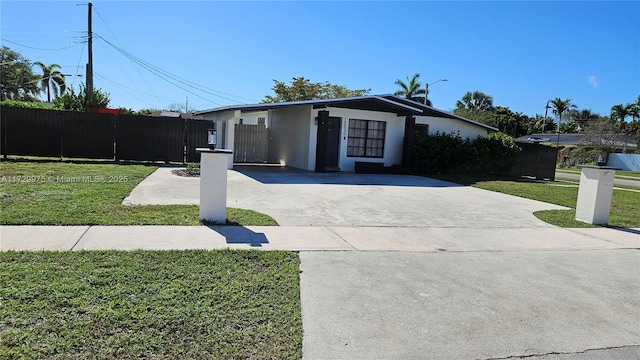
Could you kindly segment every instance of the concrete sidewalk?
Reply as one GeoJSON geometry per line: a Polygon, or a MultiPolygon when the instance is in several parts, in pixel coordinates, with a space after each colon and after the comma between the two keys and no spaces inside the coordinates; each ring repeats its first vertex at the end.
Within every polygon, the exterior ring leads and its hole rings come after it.
{"type": "Polygon", "coordinates": [[[121,250],[218,249],[222,248],[300,251],[300,294],[303,330],[303,359],[514,359],[523,357],[540,360],[640,359],[640,256],[640,229],[591,228],[587,229],[537,228],[345,227],[134,226],[0,226],[0,250],[83,250],[114,249],[121,250]]]}
{"type": "Polygon", "coordinates": [[[0,226],[0,250],[103,250],[108,249],[125,250],[214,249],[227,248],[306,251],[375,251],[436,252],[550,250],[602,249],[640,248],[640,229],[588,228],[583,229],[543,228],[484,228],[392,227],[336,227],[206,226],[5,226],[0,226]]]}

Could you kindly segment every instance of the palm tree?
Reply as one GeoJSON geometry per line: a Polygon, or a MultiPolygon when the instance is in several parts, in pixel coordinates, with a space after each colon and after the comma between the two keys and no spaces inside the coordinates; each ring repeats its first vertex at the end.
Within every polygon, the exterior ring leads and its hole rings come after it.
{"type": "Polygon", "coordinates": [[[629,107],[630,105],[630,117],[631,115],[634,121],[640,119],[640,97],[639,95],[635,102],[628,105],[629,107]]]}
{"type": "Polygon", "coordinates": [[[465,108],[470,110],[474,113],[477,113],[481,111],[489,111],[493,109],[493,97],[477,90],[472,92],[468,92],[459,100],[456,103],[457,108],[465,108]]]}
{"type": "Polygon", "coordinates": [[[47,97],[47,101],[51,103],[51,91],[53,88],[54,98],[65,92],[66,86],[64,75],[57,69],[61,69],[61,66],[55,63],[48,66],[40,62],[36,62],[33,64],[40,67],[43,73],[39,81],[43,92],[46,88],[47,97]]]}
{"type": "Polygon", "coordinates": [[[584,109],[579,111],[576,110],[572,112],[572,117],[574,121],[578,124],[580,130],[584,129],[589,123],[600,118],[598,114],[593,113],[590,109],[584,109]]]}
{"type": "MultiPolygon", "coordinates": [[[[417,96],[420,95],[425,95],[425,89],[421,89],[421,84],[418,80],[420,73],[415,73],[410,80],[407,76],[407,83],[406,83],[399,79],[394,83],[402,88],[394,93],[394,94],[398,96],[402,96],[407,99],[417,102],[421,103],[425,103],[425,96],[417,96]]],[[[426,105],[431,106],[431,102],[427,98],[426,105]]]]}
{"type": "Polygon", "coordinates": [[[558,120],[558,131],[559,133],[560,126],[562,119],[562,115],[565,114],[568,110],[577,108],[577,106],[571,102],[571,99],[567,99],[563,100],[558,97],[550,101],[550,107],[555,115],[557,116],[558,120]]]}
{"type": "Polygon", "coordinates": [[[633,106],[634,105],[630,104],[624,105],[620,104],[612,106],[610,116],[612,120],[619,120],[619,130],[623,135],[623,153],[626,153],[626,144],[625,119],[626,117],[632,115],[633,110],[633,106]]]}

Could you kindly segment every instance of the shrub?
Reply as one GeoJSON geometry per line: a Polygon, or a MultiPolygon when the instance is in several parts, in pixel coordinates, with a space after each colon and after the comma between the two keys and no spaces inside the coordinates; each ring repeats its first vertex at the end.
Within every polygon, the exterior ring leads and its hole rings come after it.
{"type": "Polygon", "coordinates": [[[414,142],[413,165],[413,172],[424,174],[435,173],[445,173],[463,171],[467,165],[471,154],[470,143],[469,139],[462,139],[459,133],[455,133],[447,134],[438,132],[432,135],[417,134],[414,142]]]}
{"type": "Polygon", "coordinates": [[[487,138],[479,137],[472,142],[468,139],[462,139],[459,133],[446,134],[438,132],[433,135],[416,134],[413,157],[413,172],[420,174],[451,173],[468,172],[503,173],[511,170],[517,161],[520,149],[511,137],[502,133],[491,133],[487,138]]]}
{"type": "Polygon", "coordinates": [[[31,102],[27,102],[16,100],[4,100],[0,102],[0,105],[4,106],[13,107],[23,108],[40,109],[55,109],[54,106],[45,104],[43,103],[31,102]]]}
{"type": "Polygon", "coordinates": [[[476,163],[477,167],[474,171],[496,174],[507,172],[513,168],[517,162],[518,156],[521,150],[516,144],[512,137],[503,133],[490,133],[487,138],[478,137],[472,144],[476,157],[476,163]]]}
{"type": "Polygon", "coordinates": [[[596,152],[602,151],[608,153],[614,153],[615,149],[608,146],[599,146],[595,147],[589,146],[581,146],[579,147],[567,147],[560,149],[558,157],[559,155],[558,167],[573,167],[577,165],[595,165],[596,152]]]}
{"type": "Polygon", "coordinates": [[[191,176],[200,175],[200,163],[188,163],[186,167],[186,168],[185,172],[191,176]]]}

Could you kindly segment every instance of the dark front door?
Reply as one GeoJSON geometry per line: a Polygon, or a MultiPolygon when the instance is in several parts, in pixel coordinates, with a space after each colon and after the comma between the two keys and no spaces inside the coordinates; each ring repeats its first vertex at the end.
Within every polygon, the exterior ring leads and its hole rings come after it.
{"type": "Polygon", "coordinates": [[[329,117],[327,123],[327,139],[325,163],[325,167],[327,171],[339,171],[339,155],[340,133],[341,128],[340,123],[340,117],[329,117]]]}

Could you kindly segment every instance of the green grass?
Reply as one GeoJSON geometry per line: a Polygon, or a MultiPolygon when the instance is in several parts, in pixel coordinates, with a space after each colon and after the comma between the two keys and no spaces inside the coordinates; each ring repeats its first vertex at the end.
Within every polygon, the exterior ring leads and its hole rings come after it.
{"type": "MultiPolygon", "coordinates": [[[[0,223],[18,225],[201,225],[198,206],[178,205],[123,206],[121,202],[137,184],[158,168],[156,166],[134,165],[25,162],[1,162],[0,167],[0,223]]],[[[227,223],[246,226],[253,225],[278,225],[271,217],[249,210],[228,208],[227,213],[227,223]]]]}
{"type": "MultiPolygon", "coordinates": [[[[563,185],[568,185],[579,186],[580,179],[577,179],[563,178],[559,176],[556,176],[556,181],[563,185]]],[[[640,187],[638,186],[623,185],[619,184],[614,184],[614,188],[631,190],[640,191],[640,187]]]]}
{"type": "MultiPolygon", "coordinates": [[[[557,186],[562,184],[557,182],[520,180],[512,178],[477,174],[458,174],[454,175],[442,174],[434,177],[444,180],[488,190],[564,206],[573,210],[552,210],[536,212],[535,216],[551,224],[562,227],[593,227],[593,225],[583,223],[575,220],[575,208],[577,201],[578,187],[572,186],[557,186]]],[[[636,192],[614,189],[609,220],[609,226],[633,228],[640,228],[640,193],[636,192]]]]}
{"type": "MultiPolygon", "coordinates": [[[[640,179],[640,172],[628,171],[617,170],[615,175],[617,176],[615,177],[625,178],[623,177],[632,178],[636,178],[640,179]]],[[[558,168],[557,171],[562,172],[577,174],[581,174],[581,169],[577,168],[558,168]]]]}
{"type": "Polygon", "coordinates": [[[299,258],[293,252],[220,250],[216,251],[141,251],[129,252],[107,251],[83,252],[0,252],[0,359],[115,359],[136,358],[153,359],[246,359],[250,358],[299,359],[302,354],[302,327],[299,294],[299,258]]]}

